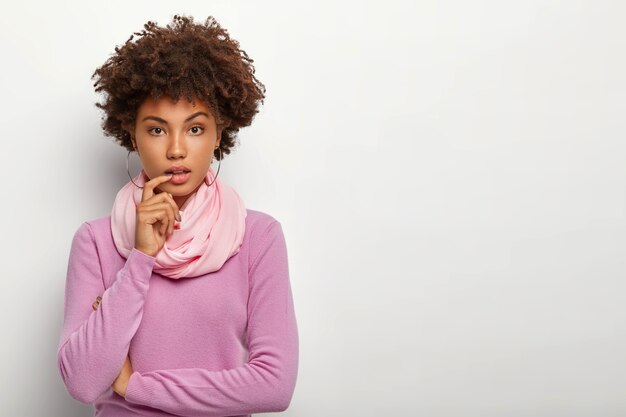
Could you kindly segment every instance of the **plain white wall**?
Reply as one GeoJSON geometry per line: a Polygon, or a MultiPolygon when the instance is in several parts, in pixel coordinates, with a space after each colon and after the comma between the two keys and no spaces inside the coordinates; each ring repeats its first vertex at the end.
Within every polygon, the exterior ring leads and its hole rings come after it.
{"type": "Polygon", "coordinates": [[[221,175],[239,191],[250,208],[266,211],[282,221],[286,236],[301,343],[298,384],[287,416],[626,416],[626,308],[624,304],[626,257],[626,180],[624,128],[626,81],[626,6],[624,1],[315,1],[143,1],[71,2],[13,2],[4,6],[0,21],[1,52],[0,103],[3,232],[0,301],[3,341],[0,345],[0,415],[90,416],[92,408],[69,398],[56,367],[56,348],[62,324],[64,282],[71,237],[83,221],[108,214],[117,190],[127,182],[124,150],[102,134],[91,74],[121,44],[149,19],[165,25],[176,12],[191,15],[200,21],[213,14],[255,61],[256,75],[267,87],[267,101],[251,127],[241,130],[239,148],[222,162],[221,175]]]}

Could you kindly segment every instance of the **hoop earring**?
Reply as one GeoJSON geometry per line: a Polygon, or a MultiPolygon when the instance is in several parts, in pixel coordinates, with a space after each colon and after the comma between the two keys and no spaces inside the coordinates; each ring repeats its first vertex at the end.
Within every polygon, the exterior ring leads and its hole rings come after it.
{"type": "Polygon", "coordinates": [[[216,181],[218,174],[219,176],[219,171],[221,166],[222,152],[221,147],[218,147],[220,155],[220,159],[218,161],[218,168],[214,179],[213,180],[208,186],[209,187],[216,181]]]}
{"type": "Polygon", "coordinates": [[[130,174],[129,169],[129,159],[131,151],[129,150],[126,161],[127,172],[131,182],[138,188],[144,189],[143,188],[145,187],[139,186],[135,183],[134,183],[133,179],[130,174]]]}

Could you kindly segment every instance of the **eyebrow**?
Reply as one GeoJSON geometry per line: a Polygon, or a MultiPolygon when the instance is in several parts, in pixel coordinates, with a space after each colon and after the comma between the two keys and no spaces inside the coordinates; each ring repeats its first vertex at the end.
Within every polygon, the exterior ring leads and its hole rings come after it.
{"type": "MultiPolygon", "coordinates": [[[[167,125],[168,123],[167,121],[159,117],[155,116],[147,116],[142,119],[142,121],[150,120],[150,119],[167,125]]],[[[194,113],[186,119],[185,120],[184,122],[187,122],[201,115],[203,115],[209,118],[209,115],[205,112],[197,112],[195,113],[194,113]]]]}

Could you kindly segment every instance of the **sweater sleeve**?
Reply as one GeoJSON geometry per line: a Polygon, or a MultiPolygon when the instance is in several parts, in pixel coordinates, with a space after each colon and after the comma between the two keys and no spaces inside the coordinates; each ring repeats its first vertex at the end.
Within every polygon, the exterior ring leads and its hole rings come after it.
{"type": "Polygon", "coordinates": [[[256,257],[250,265],[249,274],[248,324],[247,331],[249,361],[240,367],[215,371],[202,368],[188,368],[168,369],[145,372],[134,371],[130,378],[125,396],[127,401],[160,409],[169,413],[181,416],[219,416],[284,411],[291,401],[296,382],[298,363],[298,333],[289,277],[286,245],[280,223],[274,220],[263,235],[256,257]]]}
{"type": "Polygon", "coordinates": [[[119,374],[125,361],[131,341],[140,323],[149,282],[156,259],[133,248],[128,257],[125,264],[116,274],[115,282],[105,290],[98,252],[90,225],[84,222],[76,232],[72,241],[66,277],[64,307],[64,322],[57,353],[58,368],[69,394],[75,399],[84,403],[94,403],[96,399],[109,389],[119,374]],[[99,294],[102,298],[99,308],[94,311],[91,305],[99,294]]]}

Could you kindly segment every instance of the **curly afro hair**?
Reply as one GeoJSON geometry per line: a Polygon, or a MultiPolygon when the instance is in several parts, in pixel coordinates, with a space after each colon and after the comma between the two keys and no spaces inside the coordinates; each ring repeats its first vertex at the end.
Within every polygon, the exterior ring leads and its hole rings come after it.
{"type": "MultiPolygon", "coordinates": [[[[212,112],[217,121],[218,131],[221,131],[220,146],[222,152],[227,155],[235,145],[236,135],[240,128],[250,125],[265,97],[265,86],[257,80],[252,60],[248,56],[211,15],[203,24],[194,24],[192,16],[174,15],[172,22],[163,28],[150,21],[144,24],[144,30],[133,33],[123,46],[115,48],[115,53],[101,67],[97,68],[91,78],[97,80],[94,84],[95,92],[105,92],[105,102],[95,104],[104,111],[102,125],[105,135],[114,137],[119,144],[130,151],[134,150],[129,131],[134,127],[137,110],[142,102],[150,95],[156,100],[162,95],[169,96],[176,102],[183,96],[192,103],[195,98],[202,100],[212,112]],[[138,39],[131,43],[136,34],[138,39]]],[[[220,155],[217,148],[213,156],[219,159],[220,155]]]]}

